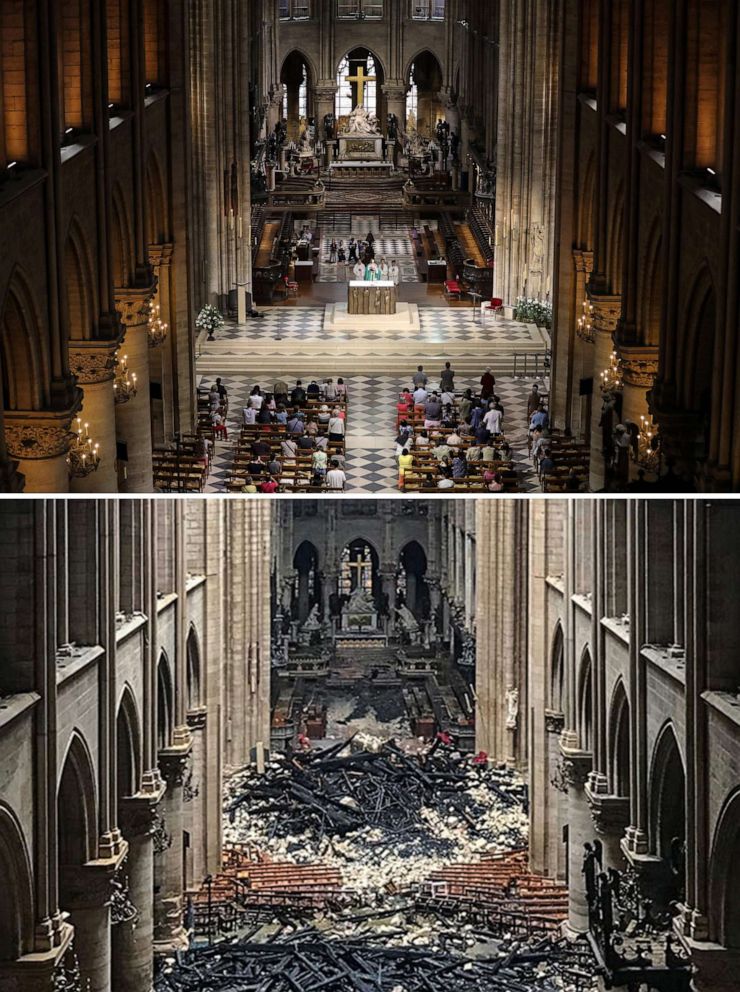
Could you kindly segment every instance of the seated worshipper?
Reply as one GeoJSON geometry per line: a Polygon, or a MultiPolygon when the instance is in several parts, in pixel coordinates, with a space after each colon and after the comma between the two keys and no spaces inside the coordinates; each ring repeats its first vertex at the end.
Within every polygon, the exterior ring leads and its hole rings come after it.
{"type": "Polygon", "coordinates": [[[276,423],[282,425],[287,425],[288,415],[284,405],[280,404],[277,408],[275,418],[276,423]]]}
{"type": "Polygon", "coordinates": [[[442,438],[440,438],[437,444],[432,450],[432,454],[439,462],[446,461],[451,455],[451,451],[446,441],[442,438]]]}
{"type": "Polygon", "coordinates": [[[476,428],[474,436],[476,443],[480,445],[484,445],[489,442],[491,436],[489,431],[485,424],[482,423],[476,428]]]}
{"type": "Polygon", "coordinates": [[[502,492],[504,489],[504,484],[502,475],[500,473],[496,473],[488,486],[489,491],[494,492],[502,492]]]}
{"type": "Polygon", "coordinates": [[[423,385],[418,385],[413,393],[414,407],[414,416],[421,417],[424,415],[425,405],[428,398],[428,393],[426,389],[423,385]]]}
{"type": "Polygon", "coordinates": [[[307,396],[306,391],[303,387],[301,380],[298,380],[295,386],[291,392],[290,400],[293,405],[298,405],[299,406],[306,402],[307,396]]]}
{"type": "Polygon", "coordinates": [[[211,421],[214,432],[216,436],[223,437],[224,440],[228,440],[228,434],[226,424],[224,418],[220,412],[217,410],[211,414],[211,421]]]}
{"type": "Polygon", "coordinates": [[[490,399],[493,395],[495,384],[495,378],[490,367],[488,367],[482,377],[480,382],[481,384],[481,398],[485,400],[490,399]]]}
{"type": "Polygon", "coordinates": [[[395,455],[397,459],[402,455],[404,451],[413,447],[415,443],[413,433],[401,431],[397,436],[395,440],[395,455]]]}
{"type": "Polygon", "coordinates": [[[263,426],[266,426],[271,424],[273,420],[273,415],[267,403],[264,401],[257,415],[257,423],[263,426]]]}
{"type": "Polygon", "coordinates": [[[413,383],[414,387],[422,386],[426,386],[428,382],[428,377],[424,371],[422,365],[417,366],[417,371],[413,377],[413,383]]]}
{"type": "Polygon", "coordinates": [[[413,395],[409,389],[405,388],[399,397],[396,408],[397,412],[397,427],[412,413],[413,405],[413,395]]]}
{"type": "Polygon", "coordinates": [[[467,450],[467,459],[468,463],[482,461],[482,448],[476,445],[472,445],[467,450]]]}
{"type": "Polygon", "coordinates": [[[447,390],[442,390],[440,396],[445,418],[451,418],[454,412],[455,402],[455,393],[447,390]]]}
{"type": "Polygon", "coordinates": [[[334,402],[337,398],[337,390],[332,378],[329,378],[325,380],[323,389],[324,397],[328,402],[334,402]]]}
{"type": "Polygon", "coordinates": [[[241,489],[241,493],[254,494],[258,492],[257,487],[254,483],[251,476],[247,475],[244,481],[244,484],[241,489]]]}
{"type": "Polygon", "coordinates": [[[274,397],[277,404],[284,403],[288,400],[288,384],[281,380],[279,380],[274,383],[273,392],[274,397]]]}
{"type": "Polygon", "coordinates": [[[299,451],[313,451],[316,446],[316,442],[314,438],[307,434],[304,434],[299,437],[297,442],[299,451]]]}
{"type": "Polygon", "coordinates": [[[328,439],[330,443],[339,443],[343,441],[345,436],[345,422],[343,418],[335,413],[332,416],[329,422],[328,431],[328,439]]]}
{"type": "Polygon", "coordinates": [[[314,477],[318,480],[319,485],[323,484],[324,479],[326,475],[328,460],[326,452],[322,450],[318,449],[314,452],[312,459],[312,469],[314,477]]]}
{"type": "Polygon", "coordinates": [[[454,447],[459,445],[463,443],[463,439],[456,429],[453,429],[452,433],[447,436],[447,443],[449,447],[454,447]]]}
{"type": "Polygon", "coordinates": [[[257,438],[252,444],[250,449],[253,454],[265,459],[271,458],[272,450],[271,445],[263,439],[257,438]]]}
{"type": "Polygon", "coordinates": [[[297,454],[298,448],[297,442],[292,438],[287,438],[281,441],[281,448],[283,457],[289,460],[295,460],[297,454]]]}
{"type": "Polygon", "coordinates": [[[415,446],[419,449],[427,449],[431,446],[431,441],[429,436],[427,430],[422,430],[419,434],[416,439],[415,446]]]}
{"type": "Polygon", "coordinates": [[[499,457],[502,462],[507,463],[511,463],[513,459],[512,449],[506,441],[502,446],[500,450],[499,457]]]}
{"type": "Polygon", "coordinates": [[[467,421],[471,411],[473,403],[472,392],[470,389],[466,389],[463,396],[460,400],[458,405],[460,420],[467,421]]]}
{"type": "Polygon", "coordinates": [[[389,267],[385,259],[386,258],[381,258],[380,266],[379,267],[380,273],[380,277],[381,281],[389,281],[389,267]]]}
{"type": "Polygon", "coordinates": [[[198,436],[195,445],[195,453],[197,458],[202,461],[207,466],[209,462],[211,451],[211,443],[205,436],[198,436]]]}
{"type": "Polygon", "coordinates": [[[394,259],[389,266],[388,276],[389,280],[393,282],[395,286],[398,286],[400,282],[400,270],[397,263],[394,259]]]}
{"type": "Polygon", "coordinates": [[[306,434],[314,438],[318,435],[319,431],[319,427],[315,419],[311,418],[306,425],[306,434]]]}
{"type": "Polygon", "coordinates": [[[267,470],[270,475],[277,478],[282,474],[282,464],[278,458],[273,455],[267,463],[267,470]]]}
{"type": "Polygon", "coordinates": [[[552,456],[551,449],[547,448],[544,453],[544,456],[540,462],[539,469],[541,475],[546,475],[555,471],[556,464],[552,456]]]}
{"type": "Polygon", "coordinates": [[[364,281],[366,268],[363,262],[360,259],[354,266],[352,271],[356,281],[364,281]]]}
{"type": "Polygon", "coordinates": [[[345,470],[346,460],[344,455],[340,453],[336,453],[332,455],[332,460],[335,461],[340,469],[345,470]]]}
{"type": "Polygon", "coordinates": [[[249,474],[253,477],[261,478],[266,470],[266,463],[261,456],[257,455],[251,458],[248,467],[249,474]]]}
{"type": "Polygon", "coordinates": [[[344,382],[343,378],[339,377],[337,381],[337,385],[336,387],[338,400],[345,400],[347,396],[347,388],[344,382]]]}
{"type": "Polygon", "coordinates": [[[252,404],[251,400],[248,400],[247,406],[243,410],[243,426],[253,426],[256,422],[256,411],[252,404]]]}
{"type": "Polygon", "coordinates": [[[380,277],[380,271],[377,263],[372,259],[366,268],[365,275],[365,282],[378,281],[380,277]]]}
{"type": "Polygon", "coordinates": [[[318,383],[313,379],[307,388],[306,392],[308,400],[317,400],[320,395],[320,388],[318,383]]]}
{"type": "Polygon", "coordinates": [[[534,462],[543,456],[545,448],[549,442],[549,436],[543,428],[539,427],[532,432],[533,444],[532,442],[531,455],[534,462]]]}
{"type": "Polygon", "coordinates": [[[481,461],[489,463],[497,460],[498,456],[497,450],[490,442],[480,447],[481,455],[481,461]]]}
{"type": "Polygon", "coordinates": [[[328,406],[325,404],[321,406],[317,415],[318,424],[322,426],[327,426],[331,418],[331,414],[328,406]]]}
{"type": "Polygon", "coordinates": [[[549,417],[547,411],[544,406],[544,404],[540,404],[540,406],[532,415],[530,419],[530,429],[534,429],[538,427],[547,427],[549,424],[549,417]]]}
{"type": "Polygon", "coordinates": [[[437,484],[437,489],[453,489],[455,484],[452,475],[452,470],[447,466],[440,466],[440,478],[437,484]]]}
{"type": "Polygon", "coordinates": [[[296,408],[288,419],[287,427],[289,434],[302,435],[305,431],[305,426],[302,413],[296,408]]]}
{"type": "Polygon", "coordinates": [[[346,473],[340,468],[336,459],[332,459],[330,470],[327,472],[326,479],[327,488],[332,491],[343,491],[346,484],[346,473]]]}
{"type": "Polygon", "coordinates": [[[398,488],[403,489],[405,482],[405,478],[406,472],[412,469],[414,464],[413,456],[407,447],[398,458],[399,472],[399,477],[398,488]]]}
{"type": "Polygon", "coordinates": [[[261,409],[263,402],[263,398],[261,390],[259,385],[255,385],[250,395],[250,398],[255,409],[255,410],[259,411],[261,409]]]}
{"type": "Polygon", "coordinates": [[[427,400],[424,407],[424,428],[431,428],[441,426],[442,412],[442,404],[436,391],[427,400]]]}
{"type": "Polygon", "coordinates": [[[261,483],[260,488],[260,492],[266,494],[270,494],[278,492],[278,483],[274,478],[269,478],[261,483]]]}
{"type": "Polygon", "coordinates": [[[501,434],[501,428],[502,416],[500,410],[493,406],[483,417],[483,423],[491,434],[496,435],[501,434]]]}
{"type": "Polygon", "coordinates": [[[454,479],[463,479],[467,477],[468,473],[468,466],[464,451],[459,451],[455,456],[452,463],[452,474],[454,479]]]}
{"type": "Polygon", "coordinates": [[[444,391],[454,392],[454,379],[455,373],[451,368],[451,364],[449,361],[445,363],[445,367],[440,374],[440,388],[444,391]]]}

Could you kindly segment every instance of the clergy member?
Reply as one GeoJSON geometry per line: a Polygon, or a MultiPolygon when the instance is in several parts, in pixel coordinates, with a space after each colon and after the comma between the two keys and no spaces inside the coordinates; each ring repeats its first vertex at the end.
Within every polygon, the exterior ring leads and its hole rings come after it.
{"type": "Polygon", "coordinates": [[[378,265],[373,258],[368,265],[365,272],[365,281],[378,281],[380,277],[378,265]]]}
{"type": "Polygon", "coordinates": [[[358,260],[353,269],[354,278],[358,281],[365,281],[366,271],[364,263],[360,260],[358,260]]]}
{"type": "Polygon", "coordinates": [[[400,281],[400,270],[398,265],[396,261],[392,260],[388,270],[388,278],[393,282],[395,286],[398,286],[400,281]]]}

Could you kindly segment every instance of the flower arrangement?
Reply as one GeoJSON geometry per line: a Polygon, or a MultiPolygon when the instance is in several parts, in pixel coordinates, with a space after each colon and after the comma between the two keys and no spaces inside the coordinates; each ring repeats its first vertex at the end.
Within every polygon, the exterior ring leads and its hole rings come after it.
{"type": "Polygon", "coordinates": [[[527,323],[534,324],[539,327],[550,329],[552,325],[553,311],[552,304],[535,299],[520,297],[516,299],[515,310],[515,319],[527,323]]]}
{"type": "Polygon", "coordinates": [[[196,327],[200,330],[206,330],[208,334],[208,340],[214,340],[214,332],[221,328],[224,323],[224,318],[217,308],[207,303],[201,310],[196,319],[196,327]]]}

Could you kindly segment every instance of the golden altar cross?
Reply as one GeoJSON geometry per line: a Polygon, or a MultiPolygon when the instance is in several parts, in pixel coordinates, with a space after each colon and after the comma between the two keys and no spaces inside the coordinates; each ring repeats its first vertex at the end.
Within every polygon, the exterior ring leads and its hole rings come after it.
{"type": "Polygon", "coordinates": [[[348,82],[357,84],[357,106],[364,106],[365,84],[373,81],[377,81],[377,77],[367,76],[365,66],[359,65],[355,76],[348,76],[347,79],[348,82]]]}
{"type": "MultiPolygon", "coordinates": [[[[372,563],[363,558],[350,559],[347,563],[347,567],[349,571],[350,585],[350,590],[358,589],[366,589],[366,577],[369,572],[372,576],[372,563]],[[353,577],[356,584],[352,584],[353,577]]],[[[368,585],[372,586],[372,579],[368,585]]]]}

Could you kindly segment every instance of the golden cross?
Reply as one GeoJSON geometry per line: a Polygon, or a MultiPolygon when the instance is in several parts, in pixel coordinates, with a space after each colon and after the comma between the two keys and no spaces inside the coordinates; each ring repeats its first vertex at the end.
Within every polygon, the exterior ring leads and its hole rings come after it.
{"type": "Polygon", "coordinates": [[[371,563],[359,558],[347,562],[347,566],[349,570],[350,582],[350,586],[353,591],[356,588],[365,589],[365,577],[368,571],[372,570],[371,563]],[[353,572],[355,577],[356,585],[352,586],[352,581],[353,572]]]}
{"type": "Polygon", "coordinates": [[[348,82],[357,84],[357,104],[364,107],[365,84],[373,81],[377,81],[377,77],[367,76],[366,73],[365,66],[359,65],[355,76],[348,76],[347,79],[348,82]]]}

